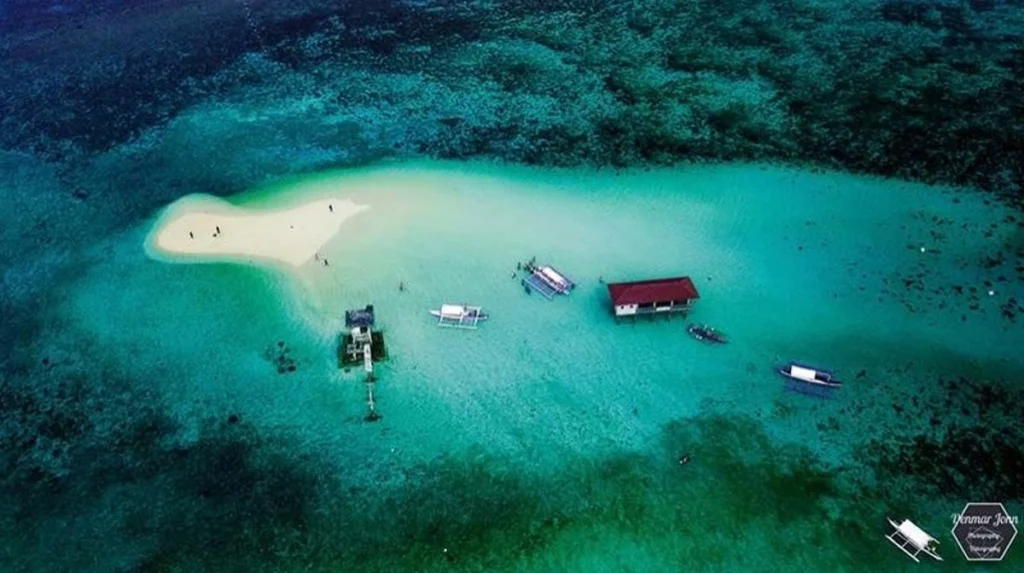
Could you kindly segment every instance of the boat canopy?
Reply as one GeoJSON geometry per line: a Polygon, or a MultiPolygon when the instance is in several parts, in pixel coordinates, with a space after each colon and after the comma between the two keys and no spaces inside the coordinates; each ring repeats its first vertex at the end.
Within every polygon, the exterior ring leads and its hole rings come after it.
{"type": "Polygon", "coordinates": [[[816,381],[817,372],[811,369],[795,365],[791,365],[790,370],[790,374],[792,377],[810,382],[816,381]]]}
{"type": "Polygon", "coordinates": [[[917,549],[927,549],[931,543],[936,543],[938,542],[915,524],[909,520],[904,520],[896,530],[912,543],[917,549]]]}
{"type": "Polygon", "coordinates": [[[461,305],[457,305],[443,304],[440,311],[441,315],[445,317],[452,317],[457,318],[462,316],[466,314],[466,307],[461,305]]]}
{"type": "Polygon", "coordinates": [[[540,268],[541,273],[547,278],[552,281],[564,287],[567,283],[566,279],[559,273],[550,267],[545,266],[540,268]]]}

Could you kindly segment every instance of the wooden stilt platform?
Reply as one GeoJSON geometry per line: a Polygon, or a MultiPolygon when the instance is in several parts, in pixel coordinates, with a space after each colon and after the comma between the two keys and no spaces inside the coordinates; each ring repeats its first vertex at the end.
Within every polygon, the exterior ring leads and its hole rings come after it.
{"type": "Polygon", "coordinates": [[[371,422],[379,420],[383,417],[377,410],[374,389],[377,378],[373,364],[387,358],[384,334],[373,329],[375,322],[375,313],[373,305],[366,305],[365,308],[346,311],[345,316],[346,330],[340,333],[337,352],[339,367],[348,372],[350,368],[362,365],[366,378],[367,399],[368,412],[365,420],[371,422]]]}
{"type": "MultiPolygon", "coordinates": [[[[343,333],[340,338],[338,349],[338,354],[339,368],[343,368],[361,365],[365,362],[361,343],[354,343],[352,333],[343,333]]],[[[387,355],[384,336],[382,332],[371,332],[371,357],[374,362],[380,361],[386,359],[387,355]]]]}
{"type": "Polygon", "coordinates": [[[639,308],[634,314],[624,315],[617,314],[613,308],[610,312],[618,324],[621,320],[628,320],[635,323],[646,316],[647,321],[652,322],[662,317],[666,320],[671,320],[676,316],[680,316],[684,318],[692,311],[692,304],[680,304],[658,310],[654,308],[639,308]]]}

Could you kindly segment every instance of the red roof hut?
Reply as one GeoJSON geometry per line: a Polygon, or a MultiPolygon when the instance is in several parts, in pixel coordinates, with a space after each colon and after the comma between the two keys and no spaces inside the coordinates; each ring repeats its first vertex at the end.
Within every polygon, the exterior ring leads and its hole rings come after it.
{"type": "Polygon", "coordinates": [[[607,285],[614,311],[615,317],[663,313],[684,312],[690,309],[691,302],[700,297],[690,277],[676,277],[641,281],[613,283],[607,285]]]}

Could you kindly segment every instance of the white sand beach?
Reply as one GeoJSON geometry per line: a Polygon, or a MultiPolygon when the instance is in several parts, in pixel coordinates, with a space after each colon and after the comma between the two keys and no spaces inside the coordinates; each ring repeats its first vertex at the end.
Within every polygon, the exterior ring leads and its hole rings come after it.
{"type": "Polygon", "coordinates": [[[245,208],[232,205],[218,198],[205,195],[192,195],[180,199],[168,208],[154,226],[147,242],[149,254],[177,259],[233,260],[244,259],[267,259],[298,267],[313,259],[321,248],[333,238],[346,220],[368,209],[368,205],[358,205],[349,199],[331,198],[318,198],[302,204],[275,209],[245,208]]]}

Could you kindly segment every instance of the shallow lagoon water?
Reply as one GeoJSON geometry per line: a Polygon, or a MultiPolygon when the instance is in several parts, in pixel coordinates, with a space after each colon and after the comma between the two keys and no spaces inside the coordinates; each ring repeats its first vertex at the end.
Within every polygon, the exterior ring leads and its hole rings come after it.
{"type": "MultiPolygon", "coordinates": [[[[437,570],[537,571],[898,570],[912,564],[882,538],[884,518],[905,513],[942,540],[947,560],[959,559],[946,522],[968,500],[922,496],[899,483],[874,483],[859,456],[868,440],[938,431],[927,408],[946,393],[938,378],[961,375],[1020,380],[1022,329],[999,312],[1009,299],[1024,300],[1021,282],[996,280],[1005,270],[980,264],[995,246],[1019,244],[1019,227],[989,228],[1007,213],[979,195],[897,182],[754,165],[641,172],[544,171],[479,164],[428,163],[319,174],[232,198],[234,204],[257,207],[329,193],[372,207],[349,221],[323,251],[331,266],[312,263],[292,271],[248,263],[172,264],[147,258],[142,248],[149,227],[134,228],[107,242],[84,273],[67,286],[52,319],[90,339],[111,368],[151,384],[147,390],[173,407],[179,428],[163,440],[187,445],[198,440],[205,420],[235,413],[263,440],[261,459],[289,458],[315,475],[315,511],[299,525],[280,519],[234,523],[239,528],[279,527],[267,556],[239,558],[248,541],[194,550],[185,570],[301,570],[437,570]],[[615,323],[602,282],[676,275],[692,276],[701,295],[689,320],[710,323],[730,335],[727,347],[704,346],[686,336],[684,319],[615,323]],[[392,356],[380,366],[376,395],[383,420],[368,425],[362,376],[337,369],[335,348],[344,310],[374,303],[392,356]],[[834,368],[849,383],[832,402],[786,393],[772,368],[792,358],[834,368]],[[572,295],[550,301],[526,294],[512,275],[518,261],[534,257],[565,272],[580,285],[572,295]],[[426,311],[445,302],[478,304],[493,316],[475,332],[438,328],[426,311]],[[279,376],[263,353],[284,340],[299,363],[298,372],[279,376]],[[675,459],[686,450],[694,461],[681,469],[675,459]],[[954,292],[976,288],[976,302],[954,292]],[[916,414],[895,416],[894,403],[916,414]]],[[[126,551],[89,568],[68,553],[78,570],[108,570],[133,554],[126,551]]],[[[152,492],[176,503],[157,481],[124,486],[152,492]]],[[[123,543],[145,554],[147,536],[136,534],[123,543]]]]}

